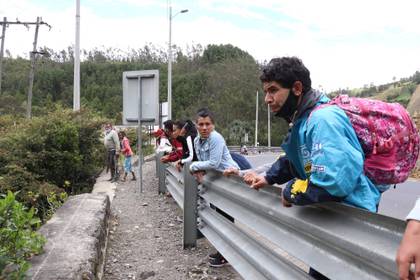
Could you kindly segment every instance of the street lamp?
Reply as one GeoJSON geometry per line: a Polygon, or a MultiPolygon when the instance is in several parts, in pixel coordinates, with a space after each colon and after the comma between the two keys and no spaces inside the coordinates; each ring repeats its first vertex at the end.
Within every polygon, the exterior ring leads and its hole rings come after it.
{"type": "Polygon", "coordinates": [[[172,16],[172,6],[170,6],[169,9],[169,35],[168,56],[168,119],[172,119],[172,48],[171,43],[172,23],[172,19],[176,17],[179,14],[188,12],[188,9],[186,9],[179,11],[172,16]]]}

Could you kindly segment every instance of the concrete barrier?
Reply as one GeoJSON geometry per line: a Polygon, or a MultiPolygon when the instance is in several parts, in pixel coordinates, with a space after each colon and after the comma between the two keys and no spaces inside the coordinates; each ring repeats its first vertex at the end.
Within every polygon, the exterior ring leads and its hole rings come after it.
{"type": "Polygon", "coordinates": [[[43,254],[36,256],[31,259],[32,266],[27,273],[27,278],[32,279],[46,280],[51,279],[100,279],[102,275],[108,228],[108,222],[110,214],[110,201],[108,195],[104,194],[82,194],[71,197],[59,208],[51,219],[39,229],[39,233],[46,237],[47,241],[43,254]]]}

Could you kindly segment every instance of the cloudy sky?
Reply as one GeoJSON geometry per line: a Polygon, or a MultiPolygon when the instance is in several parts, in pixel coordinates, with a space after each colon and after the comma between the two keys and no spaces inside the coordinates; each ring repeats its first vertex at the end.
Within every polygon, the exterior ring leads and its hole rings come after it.
{"type": "MultiPolygon", "coordinates": [[[[327,91],[340,88],[357,87],[372,83],[377,84],[391,82],[393,78],[408,77],[420,68],[420,30],[418,20],[420,0],[390,0],[386,1],[372,0],[317,0],[266,0],[262,1],[250,0],[171,0],[174,13],[182,9],[189,9],[188,13],[176,15],[172,25],[173,34],[172,43],[182,47],[193,44],[232,44],[246,50],[259,61],[267,60],[276,56],[294,55],[301,58],[310,70],[314,87],[322,87],[327,91]]],[[[97,47],[115,47],[125,50],[141,47],[150,42],[165,49],[168,41],[168,0],[81,0],[81,48],[90,49],[97,47]]],[[[10,20],[33,21],[39,16],[53,27],[50,31],[44,26],[40,28],[39,41],[38,45],[60,50],[74,44],[75,8],[75,0],[0,0],[0,18],[6,17],[10,20]]],[[[22,26],[9,26],[6,35],[5,47],[14,55],[26,56],[32,45],[34,30],[33,26],[29,31],[22,26]]]]}

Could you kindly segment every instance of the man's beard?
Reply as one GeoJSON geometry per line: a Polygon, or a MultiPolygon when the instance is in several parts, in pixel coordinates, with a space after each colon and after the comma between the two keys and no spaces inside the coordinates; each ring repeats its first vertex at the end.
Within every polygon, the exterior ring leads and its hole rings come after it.
{"type": "Polygon", "coordinates": [[[275,113],[275,116],[280,117],[284,119],[288,122],[291,122],[291,120],[298,107],[299,96],[296,96],[292,90],[290,88],[289,93],[289,94],[287,99],[283,105],[277,113],[275,113]]]}

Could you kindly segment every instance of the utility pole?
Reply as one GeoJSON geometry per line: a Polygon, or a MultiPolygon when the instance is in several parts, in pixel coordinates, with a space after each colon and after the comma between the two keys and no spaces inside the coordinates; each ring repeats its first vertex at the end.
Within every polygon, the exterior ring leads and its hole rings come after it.
{"type": "Polygon", "coordinates": [[[76,0],[76,25],[75,46],[74,67],[74,77],[73,98],[73,111],[79,111],[80,109],[80,0],[76,0]]]}
{"type": "Polygon", "coordinates": [[[188,8],[180,11],[176,13],[172,16],[172,6],[170,2],[169,4],[169,33],[168,54],[168,98],[167,96],[168,102],[168,119],[171,120],[172,118],[172,57],[172,20],[179,14],[188,12],[188,8]]]}
{"type": "Polygon", "coordinates": [[[172,6],[170,6],[169,9],[169,34],[168,53],[168,119],[171,120],[172,118],[172,48],[171,44],[172,30],[172,6]]]}
{"type": "Polygon", "coordinates": [[[258,102],[259,104],[258,99],[259,94],[257,89],[256,96],[256,113],[255,130],[255,147],[257,147],[258,141],[258,102]]]}
{"type": "Polygon", "coordinates": [[[2,65],[4,50],[4,46],[5,36],[6,28],[7,18],[5,17],[3,18],[2,29],[1,43],[0,58],[0,94],[1,96],[2,82],[2,65]]]}
{"type": "Polygon", "coordinates": [[[40,53],[41,54],[45,54],[42,52],[37,52],[36,48],[37,42],[38,31],[40,25],[47,25],[51,30],[51,26],[47,23],[42,21],[41,17],[37,17],[37,22],[22,22],[17,19],[13,22],[8,22],[5,16],[2,23],[0,21],[0,25],[2,25],[2,38],[0,60],[0,95],[1,93],[1,88],[2,66],[2,62],[4,46],[6,28],[10,25],[23,25],[29,29],[29,25],[36,25],[35,36],[33,46],[33,50],[30,54],[31,62],[31,66],[29,76],[28,100],[27,109],[27,118],[31,118],[32,89],[33,85],[34,73],[36,54],[40,53]]]}
{"type": "Polygon", "coordinates": [[[271,122],[270,107],[271,106],[267,105],[268,117],[268,147],[271,148],[271,122]]]}
{"type": "Polygon", "coordinates": [[[31,60],[31,65],[29,75],[28,99],[27,106],[27,113],[26,117],[29,119],[31,118],[32,100],[32,94],[34,75],[35,64],[37,49],[37,43],[38,33],[39,29],[40,17],[37,17],[37,21],[36,26],[34,39],[33,46],[33,50],[30,54],[31,60]]]}

